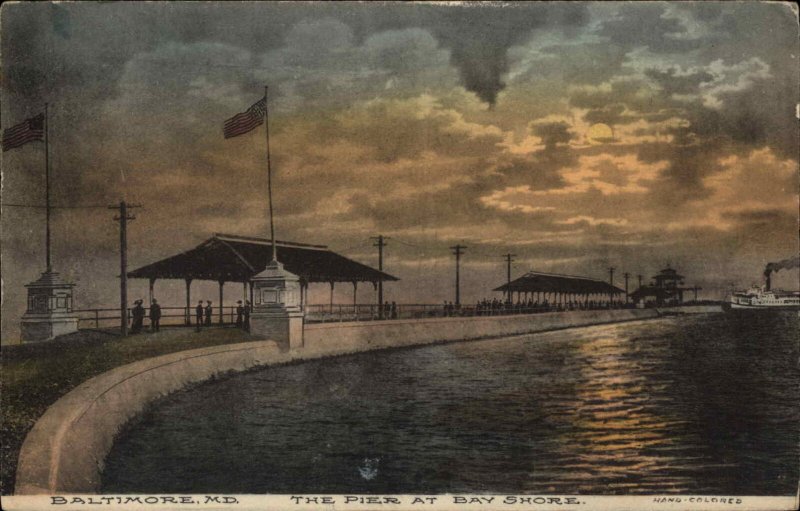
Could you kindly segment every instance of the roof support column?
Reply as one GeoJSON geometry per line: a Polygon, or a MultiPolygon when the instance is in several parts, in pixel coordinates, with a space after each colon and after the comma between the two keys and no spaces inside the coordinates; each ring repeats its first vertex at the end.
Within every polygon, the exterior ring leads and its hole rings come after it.
{"type": "Polygon", "coordinates": [[[148,304],[152,305],[154,297],[154,284],[156,280],[155,278],[150,278],[149,281],[149,287],[148,304]]]}
{"type": "Polygon", "coordinates": [[[330,312],[332,315],[333,311],[334,291],[335,282],[334,281],[330,281],[330,302],[329,300],[330,308],[330,312]]]}
{"type": "Polygon", "coordinates": [[[219,323],[221,326],[224,322],[223,316],[224,312],[223,303],[223,289],[224,283],[223,279],[218,281],[219,285],[219,323]]]}
{"type": "Polygon", "coordinates": [[[192,279],[185,279],[186,293],[186,300],[185,321],[185,325],[190,325],[191,319],[191,299],[190,290],[192,279]]]}
{"type": "Polygon", "coordinates": [[[354,281],[352,282],[353,286],[353,298],[354,312],[358,312],[354,310],[357,304],[357,287],[358,281],[354,281]]]}

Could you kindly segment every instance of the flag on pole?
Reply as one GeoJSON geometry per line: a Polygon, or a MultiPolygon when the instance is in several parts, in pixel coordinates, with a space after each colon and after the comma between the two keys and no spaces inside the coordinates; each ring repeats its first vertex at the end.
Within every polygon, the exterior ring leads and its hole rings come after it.
{"type": "Polygon", "coordinates": [[[223,131],[226,139],[247,133],[263,123],[266,111],[266,96],[255,103],[244,112],[240,113],[225,121],[223,131]]]}
{"type": "Polygon", "coordinates": [[[14,126],[4,130],[2,140],[3,152],[19,147],[31,141],[42,141],[44,134],[44,115],[43,113],[26,120],[14,126]]]}

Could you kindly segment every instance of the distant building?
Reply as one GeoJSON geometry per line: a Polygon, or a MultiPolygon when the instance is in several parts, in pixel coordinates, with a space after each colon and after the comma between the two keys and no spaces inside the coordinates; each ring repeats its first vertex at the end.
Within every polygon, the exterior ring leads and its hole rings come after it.
{"type": "Polygon", "coordinates": [[[676,270],[668,266],[652,277],[652,281],[650,285],[642,286],[633,292],[630,296],[631,300],[641,306],[654,306],[677,305],[682,304],[684,300],[683,295],[684,291],[689,291],[693,289],[681,287],[684,283],[684,276],[678,274],[676,270]]]}

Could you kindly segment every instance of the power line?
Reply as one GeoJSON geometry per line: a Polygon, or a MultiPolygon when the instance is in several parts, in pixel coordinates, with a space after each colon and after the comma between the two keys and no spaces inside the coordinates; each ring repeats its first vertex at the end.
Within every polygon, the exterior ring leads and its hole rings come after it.
{"type": "Polygon", "coordinates": [[[458,244],[456,246],[450,247],[454,254],[456,258],[456,266],[455,289],[455,305],[458,306],[460,305],[460,257],[463,253],[463,251],[468,247],[458,244]]]}
{"type": "MultiPolygon", "coordinates": [[[[372,246],[378,247],[379,261],[379,271],[383,272],[383,248],[387,245],[386,240],[390,238],[379,235],[376,237],[370,237],[371,240],[377,240],[372,246]]],[[[384,312],[383,301],[383,281],[381,278],[378,282],[378,305],[379,319],[383,319],[384,312]]]]}
{"type": "Polygon", "coordinates": [[[511,301],[511,293],[510,289],[511,277],[511,263],[515,260],[512,258],[516,257],[516,254],[507,253],[502,256],[507,262],[507,288],[506,292],[508,301],[511,301]]]}
{"type": "Polygon", "coordinates": [[[128,314],[127,305],[127,221],[136,219],[135,215],[128,215],[128,209],[138,208],[142,205],[133,205],[122,201],[117,205],[105,206],[109,209],[117,210],[118,214],[113,219],[119,222],[120,230],[120,302],[121,313],[120,316],[121,336],[126,336],[128,332],[127,327],[128,314]]]}

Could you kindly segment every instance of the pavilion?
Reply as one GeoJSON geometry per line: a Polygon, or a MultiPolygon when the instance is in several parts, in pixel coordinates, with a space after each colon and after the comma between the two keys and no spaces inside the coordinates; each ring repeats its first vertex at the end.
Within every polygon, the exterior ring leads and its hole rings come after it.
{"type": "Polygon", "coordinates": [[[610,303],[614,301],[614,297],[626,294],[623,290],[612,285],[608,282],[587,277],[545,273],[530,271],[522,276],[493,290],[504,292],[509,300],[516,291],[518,303],[522,298],[526,301],[531,300],[540,304],[546,301],[552,305],[570,303],[587,303],[591,300],[610,303]]]}
{"type": "MultiPolygon", "coordinates": [[[[252,284],[247,288],[250,278],[264,270],[272,255],[271,240],[267,239],[217,233],[196,247],[126,273],[129,278],[148,279],[150,299],[152,300],[154,283],[160,279],[180,279],[185,281],[187,318],[191,307],[191,283],[195,280],[216,281],[219,285],[219,303],[221,308],[223,300],[223,285],[227,282],[242,282],[244,294],[252,301],[252,284]]],[[[358,282],[370,282],[376,287],[379,282],[398,281],[396,277],[347,258],[330,250],[325,246],[299,243],[276,240],[277,258],[288,271],[300,276],[301,292],[301,306],[307,302],[308,286],[313,283],[326,283],[330,285],[331,304],[335,283],[348,282],[353,285],[354,304],[358,282]]]]}
{"type": "Polygon", "coordinates": [[[695,301],[696,299],[697,290],[702,289],[697,287],[689,288],[683,287],[685,277],[677,273],[677,271],[668,265],[665,269],[660,270],[658,274],[652,277],[652,281],[650,285],[641,286],[630,295],[633,303],[641,303],[643,307],[652,304],[657,306],[672,305],[678,305],[683,303],[683,295],[684,291],[695,291],[695,301]]]}

